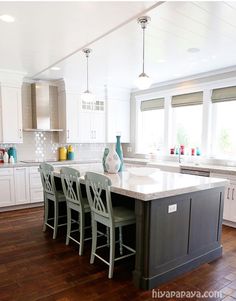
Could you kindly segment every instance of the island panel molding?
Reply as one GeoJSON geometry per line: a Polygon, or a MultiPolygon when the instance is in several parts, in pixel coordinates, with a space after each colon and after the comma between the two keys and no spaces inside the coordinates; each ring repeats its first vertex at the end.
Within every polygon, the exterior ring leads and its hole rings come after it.
{"type": "Polygon", "coordinates": [[[210,262],[220,257],[222,253],[221,237],[223,205],[224,188],[215,188],[207,190],[171,197],[146,202],[136,199],[135,202],[136,226],[136,258],[135,269],[133,273],[133,279],[136,286],[143,289],[151,289],[157,286],[199,266],[204,263],[210,262]],[[168,206],[172,204],[177,204],[177,211],[172,213],[168,213],[168,206]]]}

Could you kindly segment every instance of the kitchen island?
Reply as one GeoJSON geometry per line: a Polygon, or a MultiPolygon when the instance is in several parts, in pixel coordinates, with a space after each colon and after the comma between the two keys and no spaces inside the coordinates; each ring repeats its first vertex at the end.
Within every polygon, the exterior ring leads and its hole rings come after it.
{"type": "MultiPolygon", "coordinates": [[[[214,260],[222,256],[221,235],[222,218],[224,197],[224,187],[228,182],[227,180],[195,176],[176,173],[162,172],[154,168],[152,175],[146,176],[138,176],[132,173],[132,168],[117,174],[106,174],[112,181],[111,191],[114,197],[119,196],[125,196],[124,201],[129,198],[134,204],[136,219],[136,250],[135,269],[133,272],[133,279],[136,286],[145,289],[150,289],[155,287],[162,283],[174,278],[203,264],[214,260]]],[[[84,165],[79,167],[82,176],[86,171],[91,171],[103,173],[102,168],[100,164],[94,164],[89,167],[84,165]]],[[[59,177],[59,170],[57,169],[54,174],[59,177]]],[[[83,175],[80,182],[84,183],[83,175]]]]}

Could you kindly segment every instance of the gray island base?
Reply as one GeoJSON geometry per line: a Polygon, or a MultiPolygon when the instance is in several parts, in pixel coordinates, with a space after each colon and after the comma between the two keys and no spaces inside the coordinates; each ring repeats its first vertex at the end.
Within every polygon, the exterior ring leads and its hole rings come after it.
{"type": "MultiPolygon", "coordinates": [[[[203,177],[176,173],[165,172],[155,169],[151,176],[138,176],[134,174],[134,170],[126,168],[126,170],[116,174],[105,174],[112,180],[111,192],[121,201],[123,206],[127,203],[132,203],[135,208],[136,220],[136,246],[135,269],[133,272],[133,279],[136,286],[140,288],[148,290],[153,288],[201,265],[201,264],[208,263],[222,256],[221,235],[223,206],[225,185],[229,182],[224,179],[203,177]]],[[[85,166],[83,165],[77,167],[82,176],[80,180],[84,185],[84,172],[89,171],[103,173],[103,169],[101,164],[93,164],[85,166]]],[[[55,176],[60,177],[60,170],[55,168],[55,176]]]]}
{"type": "Polygon", "coordinates": [[[134,282],[137,287],[148,290],[153,288],[201,265],[201,264],[208,263],[222,256],[221,234],[223,205],[224,187],[206,190],[153,200],[146,202],[136,199],[135,202],[136,224],[136,252],[135,269],[133,273],[134,282]],[[168,214],[169,207],[175,205],[177,210],[168,214]]]}

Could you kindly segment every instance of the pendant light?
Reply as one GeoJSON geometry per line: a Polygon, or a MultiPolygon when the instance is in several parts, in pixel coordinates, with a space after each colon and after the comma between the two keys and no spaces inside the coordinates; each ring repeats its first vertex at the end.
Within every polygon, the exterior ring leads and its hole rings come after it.
{"type": "Polygon", "coordinates": [[[88,62],[89,56],[92,51],[92,50],[88,48],[84,48],[86,49],[83,49],[83,51],[85,54],[87,61],[87,87],[85,91],[83,92],[81,96],[82,100],[83,101],[87,102],[91,102],[95,100],[95,98],[94,94],[92,94],[89,90],[89,83],[88,85],[89,79],[89,73],[88,62]]]}
{"type": "Polygon", "coordinates": [[[151,85],[151,80],[144,70],[145,64],[145,30],[148,23],[151,19],[147,16],[143,16],[137,19],[138,22],[141,26],[143,33],[143,47],[142,64],[142,72],[139,76],[136,82],[137,87],[140,89],[146,89],[150,87],[151,85]]]}

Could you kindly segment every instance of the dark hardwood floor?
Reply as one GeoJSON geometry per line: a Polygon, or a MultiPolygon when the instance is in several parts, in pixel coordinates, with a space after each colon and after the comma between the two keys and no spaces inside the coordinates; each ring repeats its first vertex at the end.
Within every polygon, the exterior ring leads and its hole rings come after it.
{"type": "MultiPolygon", "coordinates": [[[[108,267],[96,259],[94,265],[89,264],[90,246],[88,242],[83,256],[79,257],[77,245],[65,246],[64,231],[59,232],[59,239],[52,240],[52,233],[50,229],[46,233],[42,233],[42,224],[43,208],[38,208],[0,213],[0,301],[29,301],[33,300],[50,301],[107,300],[153,300],[152,291],[143,291],[134,287],[132,281],[132,264],[127,260],[116,264],[113,280],[107,280],[108,267]]],[[[224,251],[223,257],[209,264],[204,265],[192,272],[186,274],[156,289],[162,291],[198,291],[202,292],[216,290],[222,290],[224,301],[236,300],[236,229],[228,227],[223,227],[223,235],[222,239],[224,251]]],[[[206,298],[203,300],[214,300],[218,298],[206,298]]],[[[195,297],[187,300],[199,300],[195,297]]],[[[178,299],[172,296],[171,301],[178,299]]],[[[186,300],[186,297],[178,300],[186,300]]]]}

